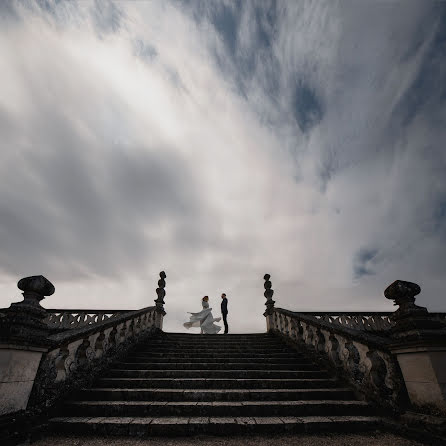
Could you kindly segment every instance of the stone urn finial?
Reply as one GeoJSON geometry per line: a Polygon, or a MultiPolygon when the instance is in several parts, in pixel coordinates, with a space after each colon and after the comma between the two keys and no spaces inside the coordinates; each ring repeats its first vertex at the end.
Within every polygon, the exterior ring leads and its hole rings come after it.
{"type": "Polygon", "coordinates": [[[158,281],[158,287],[156,290],[157,296],[158,296],[156,300],[155,300],[157,311],[164,313],[164,298],[166,294],[165,288],[166,284],[165,280],[167,276],[166,277],[166,272],[162,271],[159,274],[160,278],[158,281]]]}
{"type": "Polygon", "coordinates": [[[23,278],[19,280],[17,285],[19,289],[23,291],[24,301],[22,302],[29,305],[40,306],[39,302],[47,296],[54,294],[55,288],[53,284],[47,279],[41,275],[36,276],[31,276],[23,278]]]}
{"type": "Polygon", "coordinates": [[[40,305],[40,301],[46,297],[54,294],[55,288],[53,284],[42,275],[23,277],[17,284],[18,288],[23,291],[23,301],[11,304],[9,308],[5,311],[5,316],[0,319],[0,338],[9,342],[27,345],[47,345],[49,341],[47,340],[48,331],[48,327],[45,322],[47,315],[46,310],[40,305]]]}
{"type": "Polygon", "coordinates": [[[270,274],[265,274],[264,277],[265,282],[264,285],[265,290],[264,295],[266,299],[266,303],[265,304],[267,308],[264,314],[264,316],[272,314],[272,313],[274,306],[275,301],[271,300],[274,293],[274,291],[272,288],[272,284],[270,280],[270,274]]]}
{"type": "Polygon", "coordinates": [[[399,309],[393,314],[392,318],[395,320],[415,316],[420,316],[428,314],[427,309],[419,306],[415,304],[415,296],[419,294],[421,290],[420,286],[414,283],[400,280],[397,280],[385,289],[384,294],[387,299],[394,300],[394,305],[398,305],[399,309]]]}

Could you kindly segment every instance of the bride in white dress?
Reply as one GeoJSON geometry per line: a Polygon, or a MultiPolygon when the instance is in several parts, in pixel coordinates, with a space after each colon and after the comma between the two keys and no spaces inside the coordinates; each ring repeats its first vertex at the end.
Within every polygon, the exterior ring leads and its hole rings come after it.
{"type": "Polygon", "coordinates": [[[201,333],[208,334],[217,334],[222,328],[213,322],[219,322],[221,319],[221,317],[217,318],[213,318],[212,312],[212,308],[209,309],[208,296],[203,296],[202,302],[203,310],[197,313],[191,313],[190,321],[183,324],[185,328],[197,327],[201,327],[201,333]]]}

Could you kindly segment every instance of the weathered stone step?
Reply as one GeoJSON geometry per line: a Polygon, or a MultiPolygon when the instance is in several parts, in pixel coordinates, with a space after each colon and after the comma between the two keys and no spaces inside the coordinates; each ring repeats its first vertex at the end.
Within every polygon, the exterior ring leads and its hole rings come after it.
{"type": "MultiPolygon", "coordinates": [[[[304,377],[308,378],[319,377],[325,377],[329,376],[328,372],[313,366],[309,369],[301,370],[273,370],[275,371],[259,369],[261,370],[202,370],[144,370],[138,369],[137,377],[152,378],[232,378],[237,379],[241,378],[256,379],[270,378],[279,379],[299,378],[304,377]]],[[[103,378],[109,377],[106,373],[103,378]]],[[[122,374],[117,377],[124,377],[122,374]]]]}
{"type": "Polygon", "coordinates": [[[114,401],[118,400],[125,401],[206,401],[210,402],[225,401],[278,401],[301,400],[350,400],[354,399],[354,394],[352,390],[347,388],[330,388],[303,389],[264,389],[258,390],[236,389],[191,389],[187,390],[179,389],[150,389],[138,388],[132,389],[110,388],[97,388],[85,389],[76,395],[77,399],[88,401],[102,400],[103,401],[114,401]]]}
{"type": "MultiPolygon", "coordinates": [[[[263,364],[267,364],[264,358],[252,358],[245,356],[252,360],[247,363],[242,361],[245,358],[239,357],[235,358],[223,358],[218,362],[214,362],[214,364],[229,363],[254,364],[257,369],[263,368],[263,364]],[[231,359],[231,361],[227,360],[231,359]]],[[[124,359],[126,360],[119,363],[124,364],[128,364],[124,367],[134,368],[129,364],[153,364],[153,360],[159,357],[155,358],[149,355],[145,356],[130,356],[124,359]]],[[[295,360],[293,369],[297,367],[301,364],[313,364],[308,358],[296,357],[298,358],[291,357],[289,358],[278,358],[272,363],[280,364],[280,362],[292,364],[291,360],[295,360]]],[[[208,359],[210,358],[195,357],[191,356],[188,358],[176,358],[179,360],[175,363],[206,364],[203,368],[207,369],[208,359]]],[[[195,366],[196,370],[201,367],[195,366]]],[[[239,368],[245,368],[244,365],[239,368]]],[[[211,358],[215,360],[219,358],[211,358]]],[[[165,367],[168,369],[172,367],[165,367]]]]}
{"type": "Polygon", "coordinates": [[[170,347],[183,347],[187,348],[204,347],[210,347],[214,348],[219,347],[227,347],[229,348],[242,345],[248,347],[265,348],[265,349],[277,347],[287,345],[279,340],[275,341],[247,342],[234,341],[228,342],[217,342],[197,341],[193,342],[183,341],[164,341],[150,340],[150,342],[142,343],[139,347],[163,346],[170,347]]]}
{"type": "Polygon", "coordinates": [[[159,357],[182,358],[198,357],[203,358],[227,358],[246,357],[248,354],[250,358],[268,359],[266,358],[288,358],[295,355],[298,357],[299,354],[292,352],[269,353],[265,352],[260,353],[254,352],[243,352],[237,351],[225,352],[215,351],[206,353],[199,350],[195,351],[187,352],[182,351],[176,352],[146,352],[152,357],[159,357]]]}
{"type": "Polygon", "coordinates": [[[97,385],[101,387],[140,388],[148,388],[199,389],[261,389],[270,388],[281,389],[290,388],[297,389],[302,388],[331,387],[330,384],[335,385],[336,381],[322,375],[318,378],[313,378],[303,377],[299,379],[235,379],[223,378],[219,379],[201,378],[105,378],[98,380],[97,385]]]}
{"type": "Polygon", "coordinates": [[[219,336],[214,338],[209,338],[206,336],[201,336],[197,337],[180,339],[164,338],[149,339],[143,343],[144,345],[163,344],[169,345],[170,344],[207,345],[222,345],[220,344],[230,345],[243,343],[249,345],[274,345],[283,344],[283,340],[277,337],[244,339],[228,337],[227,336],[223,337],[219,336]]]}
{"type": "Polygon", "coordinates": [[[65,404],[62,409],[65,415],[76,416],[139,416],[143,417],[154,416],[167,417],[172,416],[197,417],[201,416],[210,417],[225,417],[232,416],[236,417],[277,416],[321,416],[333,414],[342,415],[371,415],[374,409],[367,403],[360,401],[330,400],[299,400],[297,401],[266,401],[194,402],[132,401],[74,401],[65,404]]]}
{"type": "Polygon", "coordinates": [[[254,364],[250,364],[250,367],[242,367],[246,364],[240,363],[230,363],[222,365],[218,363],[212,364],[206,364],[200,367],[201,363],[189,363],[183,364],[169,363],[161,363],[164,365],[159,368],[157,363],[130,363],[122,363],[107,371],[105,376],[112,377],[127,377],[148,376],[147,373],[151,371],[183,371],[187,372],[193,370],[204,370],[210,373],[215,372],[235,370],[243,370],[247,372],[254,370],[264,370],[268,372],[278,371],[279,372],[288,371],[292,372],[298,370],[303,371],[307,370],[310,371],[321,370],[318,366],[310,363],[300,364],[293,365],[293,364],[276,365],[273,367],[268,367],[260,363],[254,364]],[[145,364],[140,368],[139,364],[145,364]]]}
{"type": "MultiPolygon", "coordinates": [[[[296,356],[273,358],[264,358],[258,357],[254,358],[249,356],[243,356],[219,358],[217,357],[209,358],[205,357],[205,358],[199,356],[182,358],[158,355],[156,356],[149,356],[145,359],[145,363],[187,363],[191,362],[196,363],[215,363],[228,362],[249,363],[264,364],[293,363],[297,364],[308,359],[307,357],[300,356],[296,356]]],[[[128,364],[128,362],[115,362],[114,365],[125,363],[128,364]]],[[[129,360],[125,357],[125,361],[129,360]]]]}
{"type": "Polygon", "coordinates": [[[180,338],[155,339],[147,340],[143,345],[148,345],[164,343],[168,344],[171,343],[201,345],[223,345],[221,344],[232,345],[240,344],[247,345],[267,345],[284,343],[281,339],[276,337],[266,338],[235,338],[218,336],[214,337],[202,336],[187,338],[182,339],[180,338]]]}
{"type": "Polygon", "coordinates": [[[63,433],[130,436],[181,436],[202,434],[217,435],[234,435],[250,433],[260,433],[264,434],[283,433],[357,432],[374,430],[381,426],[381,421],[380,417],[358,416],[332,416],[328,417],[310,416],[298,417],[227,417],[223,418],[205,417],[162,418],[140,417],[59,417],[48,420],[50,427],[54,432],[63,433]]]}
{"type": "Polygon", "coordinates": [[[179,332],[177,333],[173,332],[169,332],[162,335],[157,338],[162,339],[200,339],[204,338],[207,339],[216,339],[220,338],[229,339],[241,339],[239,338],[248,339],[277,339],[274,335],[266,332],[260,333],[232,333],[224,335],[220,333],[221,334],[207,334],[205,335],[197,333],[183,333],[179,332]]]}
{"type": "Polygon", "coordinates": [[[251,348],[243,346],[225,347],[219,347],[215,348],[206,346],[207,347],[199,348],[195,347],[193,348],[173,347],[169,348],[162,346],[153,346],[155,347],[140,349],[130,353],[131,355],[144,353],[148,354],[159,353],[166,355],[181,353],[186,354],[195,354],[199,353],[212,354],[216,353],[223,354],[239,353],[244,354],[252,354],[250,353],[266,355],[281,353],[290,354],[298,353],[296,351],[283,346],[271,348],[272,349],[256,348],[251,348]]]}
{"type": "MultiPolygon", "coordinates": [[[[146,359],[143,361],[146,365],[143,370],[194,370],[198,369],[203,370],[229,370],[240,369],[251,370],[255,369],[274,370],[304,370],[311,369],[316,366],[309,360],[304,360],[294,363],[289,362],[279,363],[265,363],[261,361],[253,363],[233,362],[151,362],[146,359]]],[[[126,372],[131,371],[125,366],[119,369],[119,364],[127,364],[125,363],[114,363],[114,369],[110,369],[110,373],[114,376],[120,372],[126,372]]],[[[126,361],[131,360],[128,357],[126,361]]],[[[131,370],[132,374],[135,370],[131,370]]]]}
{"type": "Polygon", "coordinates": [[[161,338],[157,339],[150,339],[143,343],[143,345],[165,344],[167,345],[171,344],[184,345],[208,345],[212,346],[223,345],[255,345],[264,346],[285,344],[281,339],[276,337],[255,339],[255,338],[248,339],[238,338],[234,338],[218,336],[213,338],[206,336],[195,337],[182,339],[173,339],[169,338],[165,339],[161,338]]]}

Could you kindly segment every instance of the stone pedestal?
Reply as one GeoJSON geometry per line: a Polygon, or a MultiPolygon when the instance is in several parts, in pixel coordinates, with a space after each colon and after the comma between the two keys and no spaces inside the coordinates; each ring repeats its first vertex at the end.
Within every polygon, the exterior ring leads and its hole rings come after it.
{"type": "Polygon", "coordinates": [[[266,322],[267,332],[269,332],[273,330],[273,323],[272,314],[266,314],[266,312],[265,311],[264,315],[266,318],[266,322]]]}
{"type": "Polygon", "coordinates": [[[446,413],[446,345],[437,347],[420,343],[410,346],[401,345],[392,347],[392,353],[396,355],[403,375],[410,400],[413,405],[421,408],[425,408],[446,413]]]}
{"type": "Polygon", "coordinates": [[[446,415],[446,326],[444,322],[432,318],[426,308],[415,305],[415,297],[420,291],[420,287],[410,282],[396,281],[387,288],[384,293],[387,298],[393,299],[400,308],[393,314],[392,319],[396,323],[390,331],[393,342],[390,349],[397,359],[402,373],[411,403],[416,407],[434,412],[441,412],[446,415]]]}
{"type": "Polygon", "coordinates": [[[29,397],[31,392],[42,355],[48,349],[41,347],[25,347],[17,345],[5,344],[0,344],[0,415],[11,413],[26,409],[29,397]]]}
{"type": "Polygon", "coordinates": [[[36,375],[43,353],[47,351],[50,344],[48,337],[49,330],[43,321],[46,316],[46,310],[40,306],[40,301],[47,295],[54,294],[54,287],[44,276],[32,276],[20,280],[18,286],[23,292],[24,299],[22,302],[14,303],[6,310],[0,319],[0,416],[26,409],[36,375]]]}

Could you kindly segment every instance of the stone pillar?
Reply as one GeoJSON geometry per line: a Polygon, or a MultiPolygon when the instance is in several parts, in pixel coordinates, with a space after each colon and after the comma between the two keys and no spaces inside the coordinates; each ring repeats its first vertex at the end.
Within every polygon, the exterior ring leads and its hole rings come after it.
{"type": "Polygon", "coordinates": [[[416,284],[409,282],[397,280],[388,287],[384,293],[385,297],[395,301],[395,305],[399,305],[398,309],[392,316],[395,325],[390,331],[392,339],[391,351],[397,358],[406,386],[411,403],[416,408],[425,409],[435,413],[439,411],[446,414],[446,324],[442,321],[432,318],[426,308],[415,305],[415,296],[420,293],[420,287],[416,284]]]}
{"type": "Polygon", "coordinates": [[[155,327],[162,330],[163,326],[163,319],[166,314],[164,310],[164,299],[166,292],[165,290],[166,282],[165,283],[166,274],[163,270],[159,274],[160,278],[158,281],[158,287],[156,291],[158,297],[155,301],[156,305],[156,314],[155,327]]]}
{"type": "Polygon", "coordinates": [[[264,277],[265,282],[264,285],[265,290],[264,295],[266,299],[266,310],[264,313],[265,319],[266,317],[267,332],[273,331],[273,321],[272,317],[274,308],[275,301],[271,300],[275,290],[272,289],[272,284],[270,280],[270,274],[265,274],[264,277]]]}
{"type": "Polygon", "coordinates": [[[50,344],[48,338],[49,330],[44,321],[47,315],[46,310],[40,305],[40,301],[46,296],[52,295],[56,289],[44,276],[32,276],[21,279],[18,283],[18,288],[23,291],[24,300],[20,302],[11,304],[0,319],[0,415],[11,413],[26,409],[35,378],[40,362],[43,353],[47,351],[50,344]]]}

